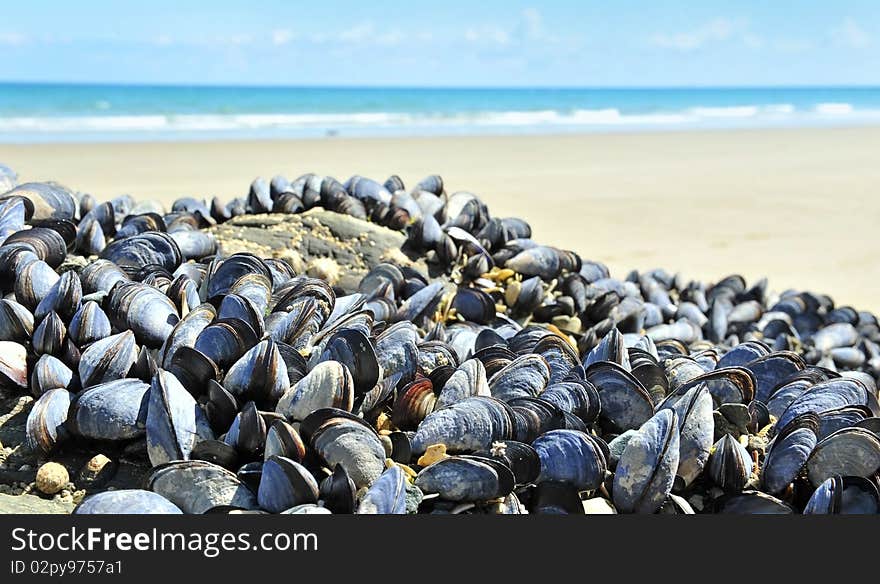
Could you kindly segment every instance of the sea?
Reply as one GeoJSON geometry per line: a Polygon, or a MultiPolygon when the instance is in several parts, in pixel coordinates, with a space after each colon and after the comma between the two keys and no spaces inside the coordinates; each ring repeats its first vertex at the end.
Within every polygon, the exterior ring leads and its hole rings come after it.
{"type": "Polygon", "coordinates": [[[533,134],[702,129],[844,126],[880,124],[880,87],[636,88],[473,88],[173,86],[24,83],[0,83],[0,143],[31,142],[299,138],[334,136],[408,136],[506,134],[533,134]]]}

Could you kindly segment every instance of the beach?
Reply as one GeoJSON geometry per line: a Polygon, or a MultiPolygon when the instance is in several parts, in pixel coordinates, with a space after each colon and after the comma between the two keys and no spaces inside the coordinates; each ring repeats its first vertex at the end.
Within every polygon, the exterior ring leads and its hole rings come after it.
{"type": "Polygon", "coordinates": [[[321,138],[317,139],[96,143],[0,144],[0,161],[17,169],[21,180],[55,180],[103,200],[124,193],[169,203],[181,196],[229,198],[245,194],[253,177],[283,174],[290,178],[309,172],[333,175],[342,181],[356,173],[382,180],[396,172],[409,185],[430,173],[443,175],[448,193],[465,189],[481,196],[494,215],[523,217],[531,224],[535,240],[577,251],[582,257],[605,262],[616,276],[624,277],[629,270],[659,267],[708,282],[738,271],[751,282],[767,275],[771,290],[780,292],[789,287],[830,294],[837,303],[880,312],[880,265],[875,236],[880,215],[880,127],[852,128],[762,129],[628,133],[407,138],[321,138]]]}

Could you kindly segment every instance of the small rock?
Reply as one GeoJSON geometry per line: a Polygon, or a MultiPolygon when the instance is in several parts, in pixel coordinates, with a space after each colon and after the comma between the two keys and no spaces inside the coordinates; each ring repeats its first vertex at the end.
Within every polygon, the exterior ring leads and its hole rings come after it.
{"type": "Polygon", "coordinates": [[[418,459],[417,464],[420,466],[425,467],[433,463],[448,457],[445,444],[435,444],[428,447],[423,455],[418,459]]]}
{"type": "Polygon", "coordinates": [[[36,486],[39,491],[45,494],[52,495],[62,490],[69,481],[69,475],[66,469],[63,465],[53,462],[48,462],[38,469],[36,477],[36,486]]]}
{"type": "Polygon", "coordinates": [[[102,454],[97,454],[88,461],[80,471],[80,481],[83,486],[87,486],[94,487],[103,485],[113,477],[116,471],[117,465],[110,459],[102,454]]]}
{"type": "Polygon", "coordinates": [[[585,515],[617,514],[618,513],[610,501],[602,497],[595,497],[582,502],[585,515]]]}

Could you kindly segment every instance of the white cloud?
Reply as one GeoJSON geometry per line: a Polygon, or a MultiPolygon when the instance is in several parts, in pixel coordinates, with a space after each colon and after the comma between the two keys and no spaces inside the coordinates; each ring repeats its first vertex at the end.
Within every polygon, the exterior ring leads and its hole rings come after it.
{"type": "Polygon", "coordinates": [[[162,34],[153,39],[153,44],[160,47],[165,47],[170,46],[174,44],[174,40],[170,36],[166,34],[162,34]]]}
{"type": "Polygon", "coordinates": [[[0,45],[5,46],[19,46],[25,44],[29,40],[27,36],[20,33],[12,32],[0,32],[0,45]]]}
{"type": "Polygon", "coordinates": [[[361,43],[369,40],[375,35],[373,22],[363,22],[343,31],[339,35],[339,39],[344,42],[353,43],[361,43]]]}
{"type": "Polygon", "coordinates": [[[293,31],[286,29],[277,29],[272,32],[272,44],[276,46],[281,46],[289,43],[294,37],[293,31]]]}
{"type": "Polygon", "coordinates": [[[831,38],[835,43],[852,48],[864,48],[870,45],[872,41],[871,35],[852,18],[847,18],[843,23],[831,30],[831,38]]]}
{"type": "Polygon", "coordinates": [[[672,34],[660,33],[653,35],[650,39],[651,43],[657,47],[682,51],[690,51],[698,49],[710,43],[725,41],[731,39],[741,26],[727,19],[719,18],[706,23],[698,28],[690,31],[672,34]]]}

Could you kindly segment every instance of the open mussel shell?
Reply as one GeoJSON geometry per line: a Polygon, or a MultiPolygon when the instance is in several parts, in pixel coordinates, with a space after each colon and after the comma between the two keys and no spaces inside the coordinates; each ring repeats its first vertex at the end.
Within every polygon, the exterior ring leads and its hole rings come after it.
{"type": "Polygon", "coordinates": [[[436,444],[444,444],[449,452],[472,452],[489,449],[493,442],[513,438],[513,429],[512,410],[502,401],[492,398],[479,396],[464,399],[445,408],[433,411],[420,423],[412,440],[413,454],[421,454],[430,446],[436,444]]]}
{"type": "Polygon", "coordinates": [[[475,457],[451,456],[442,459],[422,469],[416,477],[415,485],[426,493],[437,493],[442,499],[452,501],[484,501],[506,495],[512,490],[514,481],[511,471],[497,461],[475,457]],[[506,469],[507,486],[499,475],[499,471],[503,473],[506,469]]]}
{"type": "Polygon", "coordinates": [[[71,406],[68,421],[68,426],[74,434],[98,440],[125,440],[139,437],[144,434],[148,408],[150,385],[135,379],[120,379],[89,387],[78,395],[71,406]]]}
{"type": "Polygon", "coordinates": [[[541,470],[536,482],[560,482],[572,484],[579,491],[591,491],[597,489],[605,478],[607,464],[604,452],[593,437],[581,431],[580,430],[552,430],[539,436],[532,444],[539,457],[541,470]]]}
{"type": "Polygon", "coordinates": [[[192,460],[171,462],[154,468],[148,480],[148,488],[166,498],[179,507],[185,514],[202,514],[218,507],[252,510],[259,509],[257,497],[235,474],[219,466],[203,461],[192,460]],[[200,488],[192,488],[196,484],[200,488]]]}
{"type": "Polygon", "coordinates": [[[787,425],[774,439],[768,447],[761,471],[762,490],[774,495],[783,492],[794,480],[798,475],[817,444],[817,436],[819,425],[818,416],[812,413],[804,413],[787,425]]]}
{"type": "Polygon", "coordinates": [[[291,421],[301,421],[314,411],[324,408],[337,408],[349,411],[353,408],[354,390],[354,383],[347,367],[341,363],[334,361],[324,361],[319,363],[304,377],[286,391],[278,401],[275,411],[291,421]]]}
{"type": "Polygon", "coordinates": [[[179,507],[158,493],[140,489],[121,489],[123,490],[107,491],[92,495],[84,499],[74,510],[73,514],[109,514],[116,515],[121,514],[125,515],[148,514],[182,514],[183,512],[179,507]]]}
{"type": "Polygon", "coordinates": [[[29,448],[45,454],[49,453],[68,435],[65,425],[73,395],[65,389],[51,389],[44,393],[37,399],[28,415],[26,423],[26,443],[29,448]]]}
{"type": "Polygon", "coordinates": [[[83,351],[80,359],[78,369],[81,383],[84,388],[124,378],[137,360],[138,354],[134,333],[126,329],[126,331],[96,341],[83,351]]]}
{"type": "Polygon", "coordinates": [[[753,463],[749,454],[741,444],[729,434],[725,434],[713,447],[713,451],[709,459],[708,473],[713,482],[726,492],[740,492],[746,486],[753,470],[753,463]]]}
{"type": "Polygon", "coordinates": [[[620,433],[629,429],[638,429],[653,415],[654,407],[651,397],[639,381],[619,365],[609,362],[598,362],[590,366],[586,372],[587,379],[598,391],[601,404],[601,411],[599,415],[600,424],[609,432],[620,433]]]}
{"type": "Polygon", "coordinates": [[[624,513],[653,513],[662,505],[671,490],[679,463],[679,454],[680,442],[677,415],[672,410],[661,410],[646,422],[628,442],[616,467],[613,485],[613,499],[618,510],[624,513]]]}
{"type": "Polygon", "coordinates": [[[223,381],[223,385],[225,389],[240,398],[256,400],[261,403],[268,403],[273,404],[290,389],[287,365],[274,341],[267,339],[262,341],[249,350],[230,367],[223,381]]]}
{"type": "Polygon", "coordinates": [[[349,514],[354,513],[356,504],[356,488],[353,482],[343,467],[338,464],[331,474],[326,477],[320,484],[319,495],[320,499],[324,506],[334,513],[349,514]]]}
{"type": "Polygon", "coordinates": [[[406,477],[402,469],[396,465],[392,465],[379,476],[366,492],[359,502],[356,513],[361,514],[378,514],[382,515],[407,513],[407,496],[406,477]]]}
{"type": "Polygon", "coordinates": [[[192,396],[171,373],[159,368],[151,383],[146,424],[147,453],[153,466],[176,460],[188,460],[194,446],[198,441],[213,439],[213,434],[203,411],[192,396]]]}
{"type": "Polygon", "coordinates": [[[841,429],[818,443],[806,463],[807,474],[810,481],[815,487],[834,475],[870,477],[880,469],[880,437],[866,429],[855,427],[841,429]]]}
{"type": "Polygon", "coordinates": [[[679,466],[676,472],[677,488],[684,488],[691,484],[702,472],[708,459],[714,436],[713,403],[711,395],[706,385],[700,385],[689,390],[672,406],[661,406],[660,410],[668,407],[676,412],[679,426],[680,446],[679,466]]]}
{"type": "Polygon", "coordinates": [[[298,505],[317,502],[319,493],[318,483],[309,471],[296,461],[280,456],[272,456],[264,462],[257,496],[260,507],[272,513],[278,513],[284,510],[298,505]]]}
{"type": "Polygon", "coordinates": [[[28,384],[28,375],[27,352],[26,347],[18,343],[10,341],[0,341],[0,386],[18,389],[26,389],[28,384]]]}
{"type": "Polygon", "coordinates": [[[880,513],[880,493],[875,483],[866,478],[858,476],[833,476],[824,481],[814,492],[803,511],[804,514],[848,514],[875,515],[880,513]]]}

